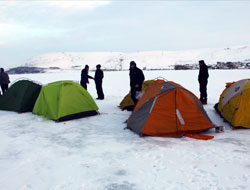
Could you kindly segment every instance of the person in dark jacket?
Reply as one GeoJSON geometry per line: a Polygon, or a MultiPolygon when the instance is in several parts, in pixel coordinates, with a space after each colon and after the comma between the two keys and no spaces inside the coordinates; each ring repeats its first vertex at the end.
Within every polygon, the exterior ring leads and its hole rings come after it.
{"type": "Polygon", "coordinates": [[[136,93],[137,91],[141,91],[142,89],[142,85],[145,78],[143,73],[142,70],[137,67],[135,62],[133,61],[131,61],[130,64],[130,70],[129,74],[130,78],[131,96],[131,97],[135,104],[136,106],[137,101],[138,101],[136,97],[136,93]]]}
{"type": "Polygon", "coordinates": [[[101,70],[101,66],[99,63],[96,67],[95,78],[94,76],[95,80],[96,88],[98,97],[96,98],[102,100],[104,99],[104,95],[102,87],[102,81],[104,77],[103,71],[101,70]]]}
{"type": "Polygon", "coordinates": [[[8,89],[8,87],[9,83],[10,83],[8,74],[5,72],[4,71],[3,67],[2,69],[1,67],[0,76],[0,83],[3,95],[8,89]]]}
{"type": "Polygon", "coordinates": [[[207,86],[209,74],[208,73],[208,68],[204,61],[205,60],[200,60],[199,63],[200,70],[199,71],[198,79],[200,87],[200,100],[202,103],[203,104],[207,104],[207,86]]]}
{"type": "Polygon", "coordinates": [[[89,77],[90,79],[94,79],[94,78],[88,75],[89,67],[88,65],[85,65],[85,67],[81,72],[81,81],[80,82],[81,86],[87,90],[87,83],[89,83],[89,79],[88,81],[89,77]]]}

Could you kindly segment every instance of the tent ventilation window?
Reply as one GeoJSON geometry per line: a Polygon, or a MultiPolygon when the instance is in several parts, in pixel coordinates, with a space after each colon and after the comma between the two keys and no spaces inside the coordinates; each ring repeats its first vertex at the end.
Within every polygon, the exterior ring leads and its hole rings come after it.
{"type": "Polygon", "coordinates": [[[180,109],[176,109],[176,114],[181,124],[184,125],[185,123],[183,118],[179,110],[180,109]]]}

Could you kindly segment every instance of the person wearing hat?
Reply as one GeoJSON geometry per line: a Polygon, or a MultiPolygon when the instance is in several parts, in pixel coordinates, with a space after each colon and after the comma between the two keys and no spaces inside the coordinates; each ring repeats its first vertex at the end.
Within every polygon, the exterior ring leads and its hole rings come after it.
{"type": "Polygon", "coordinates": [[[94,78],[88,75],[89,67],[88,65],[85,65],[85,67],[81,72],[81,81],[80,82],[81,86],[87,90],[87,83],[89,83],[89,79],[88,81],[89,78],[94,80],[94,78]]]}
{"type": "Polygon", "coordinates": [[[98,96],[97,99],[102,100],[104,99],[104,95],[102,87],[102,81],[104,77],[103,71],[101,69],[101,65],[99,64],[97,65],[96,66],[95,77],[95,81],[97,93],[98,96]]]}
{"type": "Polygon", "coordinates": [[[136,97],[136,93],[137,91],[141,91],[142,89],[142,85],[145,78],[143,73],[142,70],[137,67],[135,62],[133,61],[131,61],[130,64],[130,70],[129,74],[130,78],[131,96],[131,97],[135,104],[136,106],[137,101],[138,101],[136,97]]]}
{"type": "Polygon", "coordinates": [[[204,61],[205,60],[200,60],[199,63],[199,68],[200,66],[198,78],[200,89],[200,100],[202,103],[203,104],[207,104],[207,86],[209,74],[208,73],[208,68],[204,61]]]}

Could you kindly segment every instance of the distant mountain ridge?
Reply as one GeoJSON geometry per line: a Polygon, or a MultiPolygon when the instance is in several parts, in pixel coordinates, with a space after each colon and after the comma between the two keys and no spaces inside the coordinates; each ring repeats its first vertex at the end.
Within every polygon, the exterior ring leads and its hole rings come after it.
{"type": "Polygon", "coordinates": [[[67,69],[82,69],[87,63],[90,67],[90,69],[95,69],[96,64],[101,64],[103,69],[110,70],[125,70],[129,68],[129,63],[132,59],[136,62],[139,67],[149,70],[156,69],[174,69],[174,65],[190,65],[197,64],[199,60],[203,59],[209,65],[214,65],[218,62],[245,62],[250,60],[250,46],[236,46],[227,48],[207,49],[196,50],[176,51],[149,51],[133,53],[109,52],[59,52],[42,54],[37,56],[33,57],[26,62],[23,66],[28,67],[36,67],[48,69],[50,68],[67,69]]]}

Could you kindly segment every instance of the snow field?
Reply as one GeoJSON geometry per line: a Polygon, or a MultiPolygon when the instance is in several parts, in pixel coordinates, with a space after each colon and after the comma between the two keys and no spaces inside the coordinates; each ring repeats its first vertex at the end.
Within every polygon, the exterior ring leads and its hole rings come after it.
{"type": "MultiPolygon", "coordinates": [[[[105,72],[104,85],[105,101],[95,101],[99,107],[100,115],[66,122],[58,123],[30,113],[19,114],[12,112],[0,111],[0,140],[0,189],[14,190],[18,189],[27,190],[72,190],[159,190],[163,189],[182,190],[232,190],[249,189],[250,185],[250,131],[246,129],[234,130],[218,116],[213,108],[214,104],[218,102],[219,96],[227,82],[235,81],[249,77],[249,70],[209,70],[208,95],[208,104],[205,108],[212,121],[217,125],[225,126],[225,133],[215,133],[211,129],[207,134],[216,136],[213,140],[203,141],[186,138],[170,138],[148,137],[142,138],[128,130],[123,130],[127,125],[123,122],[129,117],[130,112],[119,110],[118,105],[129,90],[129,84],[128,71],[116,72],[105,72]]],[[[144,72],[146,79],[151,79],[161,76],[169,80],[175,81],[199,96],[198,78],[198,71],[191,70],[189,71],[150,71],[144,72]]],[[[21,77],[31,78],[44,84],[60,80],[80,81],[80,72],[70,72],[22,75],[11,75],[9,80],[13,81],[21,77]]],[[[97,98],[94,83],[91,79],[88,89],[92,96],[97,98]]]]}

